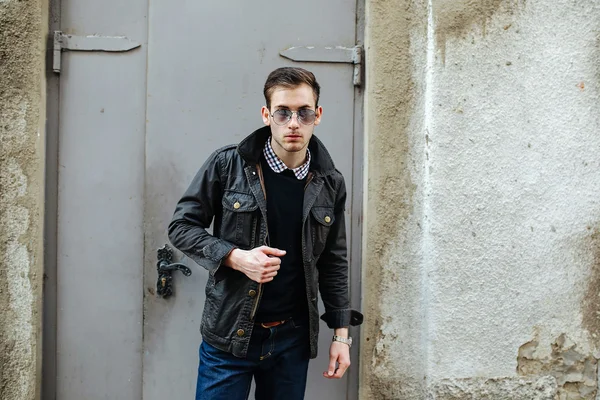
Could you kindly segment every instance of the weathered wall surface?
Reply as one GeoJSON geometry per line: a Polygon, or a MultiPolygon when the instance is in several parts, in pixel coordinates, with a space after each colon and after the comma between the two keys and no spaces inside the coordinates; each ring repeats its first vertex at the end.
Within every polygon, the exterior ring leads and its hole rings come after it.
{"type": "Polygon", "coordinates": [[[419,1],[404,1],[400,6],[396,0],[367,1],[365,47],[369,59],[366,66],[365,147],[366,151],[365,174],[368,179],[365,188],[365,224],[367,231],[364,236],[363,289],[365,321],[363,325],[361,349],[361,397],[365,399],[404,398],[421,392],[427,362],[423,358],[425,344],[422,339],[424,324],[422,304],[423,293],[421,284],[422,244],[423,165],[425,158],[424,106],[426,61],[423,51],[426,47],[427,8],[419,1]]]}
{"type": "Polygon", "coordinates": [[[362,345],[362,398],[501,399],[596,399],[600,334],[600,232],[600,1],[432,0],[428,3],[367,1],[367,158],[364,308],[369,314],[362,345]],[[393,36],[409,31],[410,42],[393,36]],[[419,16],[410,13],[420,8],[419,16]]]}
{"type": "Polygon", "coordinates": [[[41,300],[43,269],[42,246],[44,148],[43,137],[45,99],[43,78],[44,70],[46,23],[46,3],[41,0],[0,0],[0,311],[0,399],[5,400],[22,400],[39,398],[39,384],[41,376],[41,300]]]}

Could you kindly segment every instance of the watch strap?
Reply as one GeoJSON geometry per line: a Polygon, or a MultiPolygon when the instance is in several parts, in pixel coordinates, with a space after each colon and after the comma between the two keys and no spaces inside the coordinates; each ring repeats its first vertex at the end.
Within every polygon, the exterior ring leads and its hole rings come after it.
{"type": "Polygon", "coordinates": [[[350,348],[352,344],[352,338],[350,337],[346,338],[341,336],[335,335],[334,334],[332,341],[335,341],[347,344],[350,348]]]}

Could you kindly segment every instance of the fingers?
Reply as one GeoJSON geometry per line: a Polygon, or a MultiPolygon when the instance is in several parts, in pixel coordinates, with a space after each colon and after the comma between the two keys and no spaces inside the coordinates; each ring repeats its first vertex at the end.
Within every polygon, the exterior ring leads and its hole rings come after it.
{"type": "Polygon", "coordinates": [[[279,269],[278,265],[275,269],[267,270],[263,271],[260,275],[258,282],[261,283],[266,283],[272,281],[277,274],[277,270],[279,269]]]}
{"type": "Polygon", "coordinates": [[[258,282],[261,283],[271,282],[278,273],[279,268],[280,270],[280,266],[279,264],[275,265],[266,265],[259,274],[258,282]]]}
{"type": "Polygon", "coordinates": [[[330,379],[341,379],[350,365],[349,348],[342,348],[338,347],[339,343],[333,342],[330,348],[330,353],[328,370],[322,373],[324,377],[330,379]]]}
{"type": "Polygon", "coordinates": [[[350,365],[350,363],[340,363],[337,370],[336,371],[332,378],[337,379],[341,379],[350,365]]]}
{"type": "Polygon", "coordinates": [[[333,377],[336,371],[336,365],[337,357],[333,355],[330,355],[329,366],[328,365],[327,377],[333,377]]]}
{"type": "Polygon", "coordinates": [[[281,259],[277,257],[270,257],[262,256],[265,258],[259,261],[262,267],[266,268],[275,267],[279,267],[281,264],[281,259]]]}
{"type": "Polygon", "coordinates": [[[326,372],[323,372],[323,376],[326,378],[331,379],[338,379],[342,378],[348,368],[349,368],[350,364],[346,364],[340,363],[339,366],[332,371],[330,366],[330,370],[326,372]]]}
{"type": "Polygon", "coordinates": [[[281,263],[281,259],[277,257],[273,256],[274,257],[270,257],[265,254],[261,252],[257,253],[257,258],[262,267],[266,267],[279,266],[281,263]]]}
{"type": "Polygon", "coordinates": [[[260,251],[266,255],[271,255],[279,257],[286,255],[286,251],[266,246],[262,246],[258,248],[260,251]]]}
{"type": "Polygon", "coordinates": [[[280,268],[281,260],[278,256],[283,256],[286,252],[282,250],[265,246],[261,246],[250,251],[247,260],[243,269],[245,274],[251,279],[259,283],[266,283],[272,281],[280,268]]]}

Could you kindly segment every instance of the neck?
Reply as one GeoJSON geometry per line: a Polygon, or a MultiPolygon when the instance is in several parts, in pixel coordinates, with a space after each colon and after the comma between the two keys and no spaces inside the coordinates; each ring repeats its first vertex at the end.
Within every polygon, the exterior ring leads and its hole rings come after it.
{"type": "Polygon", "coordinates": [[[277,143],[271,139],[271,145],[275,153],[288,168],[294,169],[302,165],[306,161],[307,149],[306,147],[301,150],[297,152],[286,152],[283,148],[279,147],[277,143]]]}

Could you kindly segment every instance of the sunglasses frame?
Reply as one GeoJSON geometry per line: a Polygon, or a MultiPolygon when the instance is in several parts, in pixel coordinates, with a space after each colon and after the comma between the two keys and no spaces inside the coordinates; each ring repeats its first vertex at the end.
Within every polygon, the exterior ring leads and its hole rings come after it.
{"type": "Polygon", "coordinates": [[[293,111],[285,109],[280,109],[275,111],[270,115],[276,125],[283,126],[289,123],[292,119],[294,114],[296,114],[297,120],[304,125],[310,125],[314,124],[317,116],[316,111],[307,108],[296,111],[293,111]],[[303,111],[309,111],[313,113],[313,121],[309,123],[304,122],[304,120],[299,113],[303,111]],[[282,123],[277,122],[275,118],[275,113],[284,113],[287,115],[289,114],[286,121],[282,123]]]}

